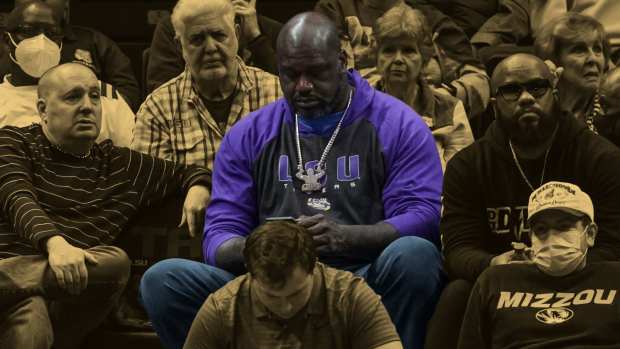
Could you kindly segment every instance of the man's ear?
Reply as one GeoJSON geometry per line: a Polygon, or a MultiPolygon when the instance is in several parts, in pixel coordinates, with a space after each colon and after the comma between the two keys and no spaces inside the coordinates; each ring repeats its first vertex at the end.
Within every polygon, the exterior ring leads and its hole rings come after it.
{"type": "Polygon", "coordinates": [[[40,116],[42,121],[45,123],[47,123],[46,103],[46,102],[43,98],[39,98],[37,101],[37,110],[40,116]]]}
{"type": "Polygon", "coordinates": [[[598,232],[598,227],[595,222],[591,222],[586,229],[586,240],[588,247],[592,248],[594,245],[595,240],[598,232]]]}

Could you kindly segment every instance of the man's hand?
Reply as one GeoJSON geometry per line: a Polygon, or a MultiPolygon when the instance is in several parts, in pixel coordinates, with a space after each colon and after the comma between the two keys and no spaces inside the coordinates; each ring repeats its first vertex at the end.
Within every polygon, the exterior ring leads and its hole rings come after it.
{"type": "Polygon", "coordinates": [[[190,237],[194,237],[197,233],[202,231],[204,224],[205,210],[210,197],[209,189],[201,185],[193,185],[188,191],[184,203],[182,216],[180,224],[179,223],[178,228],[187,223],[190,237]]]}
{"type": "Polygon", "coordinates": [[[521,256],[516,255],[514,249],[494,257],[492,259],[489,266],[501,265],[505,264],[518,263],[530,264],[534,262],[533,261],[531,255],[531,250],[527,249],[521,256]]]}
{"type": "Polygon", "coordinates": [[[61,236],[53,236],[47,240],[46,245],[48,253],[48,261],[51,268],[61,289],[66,290],[69,294],[78,295],[88,286],[88,272],[85,263],[97,264],[96,258],[89,252],[71,245],[61,236]]]}
{"type": "Polygon", "coordinates": [[[337,224],[323,215],[321,213],[313,216],[301,216],[297,219],[297,223],[307,228],[312,235],[315,243],[317,253],[320,255],[346,254],[349,250],[350,246],[349,239],[347,232],[343,229],[341,225],[337,224]]]}
{"type": "Polygon", "coordinates": [[[241,37],[243,38],[242,42],[250,42],[256,38],[261,34],[260,28],[258,24],[256,8],[256,0],[231,0],[234,7],[235,14],[243,19],[242,23],[241,32],[241,37]]]}

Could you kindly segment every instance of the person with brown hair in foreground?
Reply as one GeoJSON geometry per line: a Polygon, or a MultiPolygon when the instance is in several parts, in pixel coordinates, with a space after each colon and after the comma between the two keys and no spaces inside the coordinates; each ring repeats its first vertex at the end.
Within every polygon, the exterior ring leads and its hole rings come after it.
{"type": "Polygon", "coordinates": [[[199,311],[191,327],[184,349],[231,348],[274,348],[278,347],[316,349],[328,348],[333,349],[363,348],[374,349],[403,349],[395,328],[380,298],[366,283],[364,279],[349,272],[332,268],[318,262],[311,233],[305,228],[292,222],[276,221],[266,223],[256,228],[246,241],[244,251],[245,261],[249,272],[229,282],[221,289],[210,295],[199,311]]]}

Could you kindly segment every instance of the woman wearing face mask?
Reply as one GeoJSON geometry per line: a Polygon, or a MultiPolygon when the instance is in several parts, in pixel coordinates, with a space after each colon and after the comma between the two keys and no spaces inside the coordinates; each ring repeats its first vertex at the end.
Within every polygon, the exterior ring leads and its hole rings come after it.
{"type": "Polygon", "coordinates": [[[599,119],[603,116],[598,90],[603,75],[608,70],[610,59],[610,43],[606,32],[601,23],[591,17],[572,12],[568,12],[545,25],[537,35],[534,46],[536,54],[540,57],[551,61],[557,66],[563,68],[558,87],[560,101],[562,109],[584,122],[592,132],[596,132],[599,119]]]}
{"type": "Polygon", "coordinates": [[[456,98],[436,90],[427,83],[422,74],[433,53],[430,29],[422,13],[403,4],[392,8],[376,21],[373,31],[377,42],[377,69],[381,76],[381,80],[377,84],[376,88],[393,96],[404,102],[420,114],[432,131],[444,171],[447,162],[455,153],[473,142],[473,135],[462,102],[456,98]]]}
{"type": "Polygon", "coordinates": [[[620,263],[615,261],[589,264],[587,260],[587,250],[593,246],[597,232],[597,226],[594,222],[594,208],[590,197],[576,185],[562,182],[548,182],[532,193],[529,199],[528,212],[532,247],[529,252],[533,263],[509,264],[489,268],[477,280],[471,295],[459,339],[459,349],[474,348],[620,348],[620,314],[618,310],[620,281],[617,276],[620,271],[620,263]]]}

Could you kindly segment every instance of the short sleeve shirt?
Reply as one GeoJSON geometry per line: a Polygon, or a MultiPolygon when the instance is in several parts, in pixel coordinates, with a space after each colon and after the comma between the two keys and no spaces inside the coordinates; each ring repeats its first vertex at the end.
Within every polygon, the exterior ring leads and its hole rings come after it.
{"type": "Polygon", "coordinates": [[[252,296],[250,279],[247,274],[230,282],[221,289],[211,295],[203,305],[194,321],[184,348],[188,349],[209,348],[240,348],[335,349],[372,349],[387,343],[400,340],[393,324],[379,296],[373,292],[363,279],[349,272],[336,269],[317,263],[313,275],[314,280],[312,293],[308,304],[290,320],[282,321],[270,313],[268,309],[252,296]]]}

